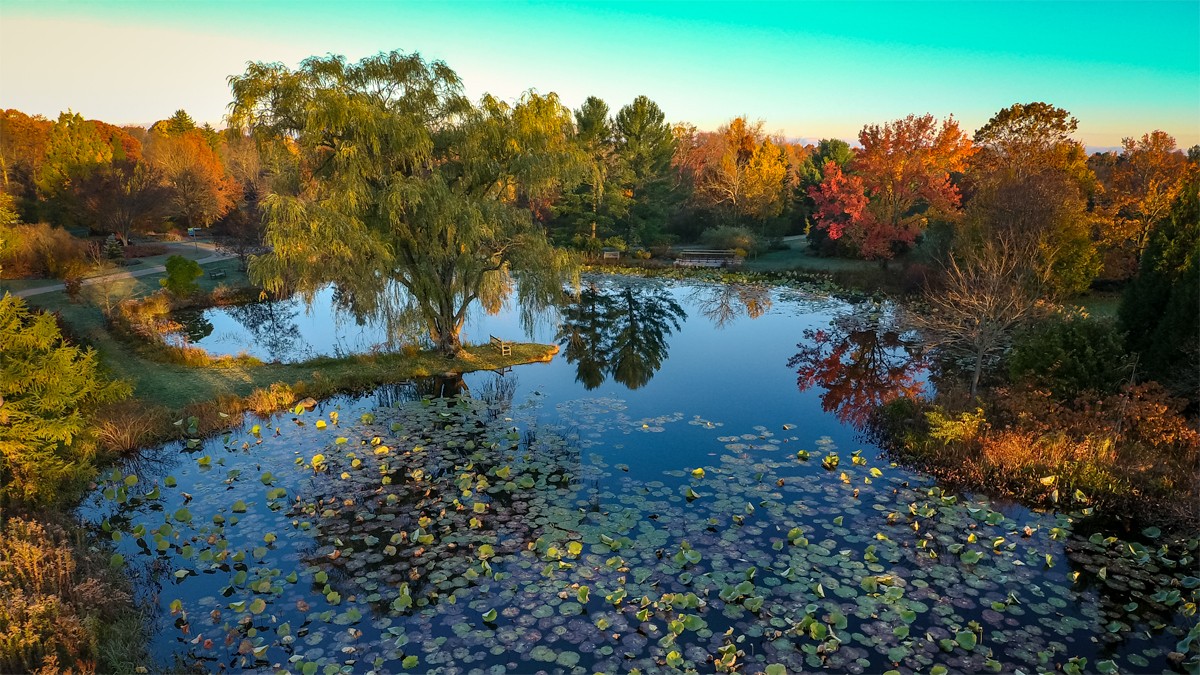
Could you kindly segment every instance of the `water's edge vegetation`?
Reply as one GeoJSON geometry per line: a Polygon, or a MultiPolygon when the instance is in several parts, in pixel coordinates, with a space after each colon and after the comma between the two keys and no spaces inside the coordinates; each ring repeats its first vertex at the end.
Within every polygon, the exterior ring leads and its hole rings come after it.
{"type": "MultiPolygon", "coordinates": [[[[143,364],[133,369],[152,374],[154,368],[169,365],[195,372],[236,367],[251,374],[244,386],[271,381],[269,386],[248,388],[246,394],[192,402],[176,410],[136,398],[105,409],[106,420],[100,426],[103,441],[111,451],[133,450],[181,437],[186,448],[197,448],[216,433],[241,426],[246,412],[266,417],[276,411],[295,408],[296,413],[335,393],[367,390],[380,384],[457,371],[496,370],[517,364],[548,359],[559,349],[555,345],[514,344],[511,357],[502,357],[491,345],[465,349],[458,362],[439,355],[410,348],[397,353],[349,356],[345,358],[323,358],[292,365],[262,363],[252,359],[210,358],[200,350],[170,346],[163,341],[162,332],[169,329],[170,300],[159,294],[129,302],[121,311],[121,320],[113,321],[113,330],[128,347],[127,357],[143,364]],[[282,384],[282,373],[296,378],[292,385],[282,384]]],[[[964,455],[962,446],[931,438],[928,425],[919,437],[912,437],[912,425],[905,427],[907,449],[922,447],[927,452],[910,455],[909,461],[971,491],[985,486],[994,494],[1013,494],[1033,504],[1048,504],[1047,496],[1062,491],[1064,503],[1085,504],[1091,501],[1111,507],[1125,502],[1105,499],[1103,491],[1091,492],[1095,485],[1083,483],[1088,493],[1077,492],[1073,477],[1048,466],[1022,466],[1020,472],[1006,472],[1002,465],[982,479],[978,472],[973,480],[961,480],[978,455],[964,455]]],[[[649,275],[717,284],[794,286],[825,293],[835,293],[858,302],[878,302],[865,293],[841,290],[829,281],[785,273],[755,273],[669,270],[650,271],[649,275]]],[[[251,290],[224,290],[188,299],[187,306],[215,305],[252,299],[257,295],[251,290]]],[[[894,407],[910,399],[899,399],[879,412],[895,421],[894,407]]],[[[1168,491],[1140,503],[1151,506],[1174,493],[1168,491]]],[[[94,567],[93,554],[80,560],[80,568],[94,567]]],[[[137,622],[130,617],[119,622],[126,630],[137,622]]],[[[104,658],[110,662],[123,657],[109,650],[104,658]]],[[[141,662],[144,657],[124,656],[127,663],[141,662]]],[[[137,640],[125,644],[136,652],[137,640]]],[[[137,616],[126,607],[124,617],[137,616]]],[[[126,597],[118,591],[111,598],[126,597]]]]}

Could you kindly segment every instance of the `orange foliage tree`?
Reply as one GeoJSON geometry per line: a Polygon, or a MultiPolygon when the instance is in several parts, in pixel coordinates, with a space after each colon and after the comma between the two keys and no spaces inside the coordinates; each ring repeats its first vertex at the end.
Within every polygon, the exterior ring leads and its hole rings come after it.
{"type": "Polygon", "coordinates": [[[172,216],[179,219],[189,227],[206,227],[227,213],[235,205],[240,189],[236,181],[227,176],[220,159],[201,130],[193,129],[182,133],[169,134],[158,131],[151,133],[146,154],[148,159],[163,175],[171,194],[168,202],[172,216]]]}
{"type": "Polygon", "coordinates": [[[974,150],[970,141],[952,117],[940,122],[929,114],[919,117],[914,115],[882,125],[867,125],[859,134],[860,148],[849,167],[859,180],[847,179],[838,171],[827,171],[823,184],[810,189],[810,195],[818,205],[814,216],[818,227],[829,229],[830,238],[836,239],[845,234],[861,256],[868,259],[886,260],[910,246],[933,218],[954,216],[958,210],[961,196],[950,175],[963,171],[974,150]],[[857,208],[861,200],[859,185],[867,200],[866,209],[857,208]]]}
{"type": "Polygon", "coordinates": [[[1189,164],[1184,154],[1176,149],[1175,138],[1160,130],[1156,130],[1137,139],[1123,138],[1123,151],[1118,160],[1112,176],[1113,202],[1116,210],[1115,231],[1123,238],[1132,242],[1137,255],[1144,251],[1151,226],[1169,213],[1172,204],[1183,188],[1189,172],[1189,164]]]}
{"type": "Polygon", "coordinates": [[[5,192],[16,197],[33,198],[37,192],[34,183],[46,151],[46,145],[53,122],[39,115],[30,116],[14,109],[0,111],[0,174],[5,192]]]}

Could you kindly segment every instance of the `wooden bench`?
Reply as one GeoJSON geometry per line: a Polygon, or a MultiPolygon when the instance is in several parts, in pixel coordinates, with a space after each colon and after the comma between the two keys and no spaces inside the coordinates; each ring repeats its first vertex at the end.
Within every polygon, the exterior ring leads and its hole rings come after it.
{"type": "Polygon", "coordinates": [[[683,250],[673,264],[677,267],[710,267],[714,268],[737,267],[741,265],[743,259],[732,250],[683,250]]]}
{"type": "Polygon", "coordinates": [[[226,277],[226,272],[222,270],[212,271],[208,273],[209,279],[217,279],[226,277]]]}
{"type": "Polygon", "coordinates": [[[511,342],[507,342],[495,336],[489,336],[491,345],[499,350],[502,356],[507,356],[511,355],[511,342]]]}

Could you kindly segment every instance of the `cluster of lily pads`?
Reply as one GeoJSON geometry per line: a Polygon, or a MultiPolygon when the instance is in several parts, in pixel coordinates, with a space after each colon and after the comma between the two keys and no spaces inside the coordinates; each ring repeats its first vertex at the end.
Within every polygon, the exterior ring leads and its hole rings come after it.
{"type": "Polygon", "coordinates": [[[703,461],[656,477],[642,477],[592,451],[641,431],[669,443],[684,415],[629,420],[617,399],[588,399],[563,405],[575,412],[570,427],[547,426],[532,406],[497,412],[494,401],[425,399],[379,408],[345,400],[275,418],[189,448],[185,463],[167,471],[114,472],[102,482],[93,511],[114,546],[112,565],[129,567],[161,610],[159,655],[204,668],[256,668],[299,673],[430,671],[451,673],[712,671],[781,673],[820,669],[854,672],[1134,672],[1195,669],[1199,660],[1197,540],[1165,537],[1153,527],[1128,540],[1091,532],[1086,495],[1075,494],[1077,513],[1040,515],[943,492],[936,484],[863,452],[839,449],[829,437],[805,443],[795,425],[731,434],[720,422],[694,418],[686,422],[712,435],[703,461]]]}

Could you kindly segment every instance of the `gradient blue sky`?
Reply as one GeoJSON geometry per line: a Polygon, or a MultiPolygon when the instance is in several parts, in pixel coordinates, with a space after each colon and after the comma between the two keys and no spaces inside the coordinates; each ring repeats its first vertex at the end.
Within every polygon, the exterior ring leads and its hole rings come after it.
{"type": "Polygon", "coordinates": [[[1116,146],[1122,138],[1161,128],[1176,137],[1181,148],[1200,143],[1200,1],[1166,2],[728,3],[706,2],[628,3],[449,2],[97,2],[0,0],[0,105],[52,117],[68,107],[88,117],[116,123],[150,123],[180,108],[219,127],[229,99],[226,77],[243,71],[247,61],[280,61],[293,66],[308,55],[334,53],[354,58],[396,48],[445,61],[460,74],[471,97],[489,92],[510,100],[528,88],[557,92],[573,108],[589,95],[601,96],[615,110],[640,93],[655,99],[670,118],[710,130],[743,113],[790,138],[855,137],[862,124],[887,121],[912,113],[954,114],[968,131],[978,128],[996,111],[1015,102],[1043,100],[1070,110],[1080,121],[1079,138],[1092,147],[1116,146]]]}

